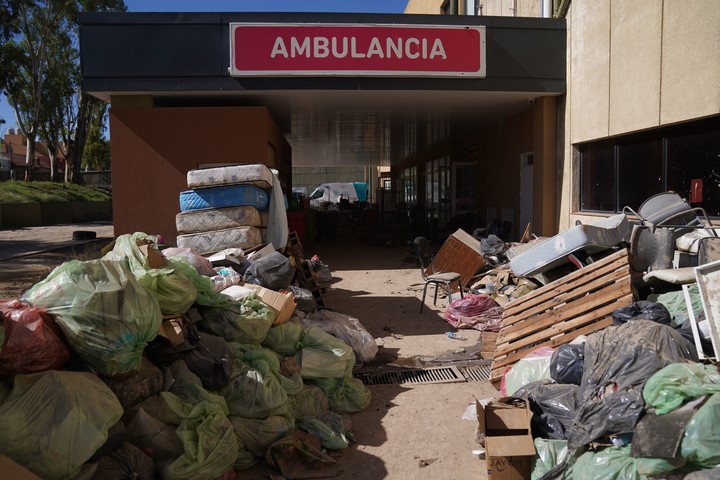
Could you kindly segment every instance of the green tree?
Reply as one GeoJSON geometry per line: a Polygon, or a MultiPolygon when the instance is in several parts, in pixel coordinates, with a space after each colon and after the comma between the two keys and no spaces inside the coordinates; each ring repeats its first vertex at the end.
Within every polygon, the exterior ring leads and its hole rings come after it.
{"type": "MultiPolygon", "coordinates": [[[[127,10],[122,0],[0,0],[6,4],[12,2],[17,11],[17,33],[10,36],[3,49],[8,62],[6,72],[0,79],[0,85],[16,114],[18,126],[27,140],[26,181],[34,178],[34,160],[35,144],[40,134],[54,155],[63,147],[67,149],[64,153],[69,164],[66,168],[66,182],[68,170],[79,173],[83,153],[88,136],[93,129],[92,121],[102,121],[103,114],[95,113],[98,108],[106,109],[104,104],[83,94],[81,90],[77,45],[78,32],[77,19],[81,11],[122,11],[127,10]]],[[[78,182],[81,176],[73,174],[70,180],[78,182]]]]}

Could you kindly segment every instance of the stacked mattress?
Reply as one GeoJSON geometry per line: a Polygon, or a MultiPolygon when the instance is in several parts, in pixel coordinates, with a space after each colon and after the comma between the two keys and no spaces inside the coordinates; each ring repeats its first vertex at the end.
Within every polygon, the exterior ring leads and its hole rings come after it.
{"type": "Polygon", "coordinates": [[[267,210],[269,203],[273,180],[272,173],[264,164],[238,165],[189,171],[187,175],[187,185],[191,189],[180,193],[180,213],[176,216],[177,240],[178,247],[195,249],[203,253],[212,253],[228,248],[239,248],[246,249],[264,242],[264,229],[267,225],[267,210]]]}

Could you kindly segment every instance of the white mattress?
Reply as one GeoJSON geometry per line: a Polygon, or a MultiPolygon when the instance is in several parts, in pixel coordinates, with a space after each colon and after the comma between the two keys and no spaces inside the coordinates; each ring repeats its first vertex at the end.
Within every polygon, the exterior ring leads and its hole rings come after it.
{"type": "Polygon", "coordinates": [[[244,226],[235,228],[203,232],[181,235],[177,236],[177,246],[183,248],[194,248],[203,254],[214,253],[229,248],[235,248],[248,249],[263,243],[263,239],[262,230],[257,227],[244,226]]]}
{"type": "Polygon", "coordinates": [[[249,226],[258,227],[263,226],[260,213],[255,207],[249,206],[233,206],[235,207],[189,211],[180,213],[176,215],[176,224],[177,232],[181,234],[186,234],[219,230],[244,226],[249,226]]]}
{"type": "Polygon", "coordinates": [[[191,170],[187,172],[187,181],[188,187],[192,189],[203,188],[225,185],[247,184],[256,186],[263,189],[271,189],[273,182],[272,172],[263,164],[251,164],[249,165],[236,165],[223,167],[191,170]]]}
{"type": "Polygon", "coordinates": [[[632,227],[625,214],[617,214],[590,224],[577,225],[526,250],[514,257],[510,261],[511,270],[518,277],[535,275],[552,269],[568,262],[567,255],[580,250],[590,254],[611,248],[625,241],[629,241],[632,227]]]}

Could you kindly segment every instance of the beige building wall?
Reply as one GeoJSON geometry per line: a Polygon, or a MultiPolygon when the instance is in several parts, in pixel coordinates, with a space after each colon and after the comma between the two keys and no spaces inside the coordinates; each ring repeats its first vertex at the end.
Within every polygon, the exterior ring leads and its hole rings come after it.
{"type": "Polygon", "coordinates": [[[578,219],[588,219],[577,213],[578,162],[574,155],[574,144],[650,129],[720,113],[720,3],[716,0],[691,0],[680,2],[659,2],[655,0],[595,0],[572,2],[567,15],[568,40],[567,109],[565,113],[566,141],[563,151],[565,158],[561,189],[560,230],[568,228],[578,219]]]}
{"type": "Polygon", "coordinates": [[[443,0],[409,0],[404,13],[407,14],[440,14],[443,0]]]}

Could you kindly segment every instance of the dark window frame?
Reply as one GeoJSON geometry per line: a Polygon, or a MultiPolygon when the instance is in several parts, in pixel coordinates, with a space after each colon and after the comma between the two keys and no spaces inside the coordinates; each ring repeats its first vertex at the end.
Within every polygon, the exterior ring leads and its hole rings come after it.
{"type": "MultiPolygon", "coordinates": [[[[656,174],[659,168],[659,191],[652,187],[641,188],[644,198],[683,185],[675,191],[686,199],[689,188],[687,181],[696,178],[704,178],[703,203],[690,203],[694,206],[705,207],[709,216],[716,218],[720,217],[720,184],[705,171],[717,164],[720,173],[720,115],[678,125],[668,126],[645,132],[619,136],[576,145],[575,151],[578,153],[579,181],[578,211],[585,213],[613,214],[621,212],[624,206],[622,198],[628,195],[621,190],[621,159],[644,142],[650,146],[645,150],[651,160],[653,153],[661,157],[648,165],[656,174]],[[603,195],[598,192],[589,192],[593,185],[606,184],[610,180],[614,189],[614,199],[610,208],[603,208],[603,195]],[[600,160],[604,152],[606,156],[609,145],[612,150],[612,171],[608,179],[608,172],[603,172],[600,160]]],[[[635,209],[640,205],[628,205],[635,209]]],[[[640,160],[647,162],[648,156],[640,160]]],[[[651,184],[653,180],[643,182],[651,184]]]]}

